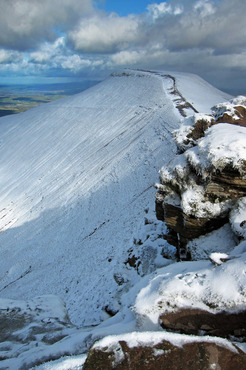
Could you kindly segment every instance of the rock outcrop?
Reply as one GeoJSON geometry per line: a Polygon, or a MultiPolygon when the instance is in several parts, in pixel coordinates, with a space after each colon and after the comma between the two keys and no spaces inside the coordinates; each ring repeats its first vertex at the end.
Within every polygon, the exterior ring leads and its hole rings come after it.
{"type": "Polygon", "coordinates": [[[231,313],[225,311],[214,313],[199,309],[184,308],[180,310],[166,313],[160,316],[160,324],[164,329],[187,334],[199,335],[201,332],[205,335],[217,336],[225,338],[233,337],[234,338],[246,339],[246,311],[236,312],[231,313]]]}
{"type": "Polygon", "coordinates": [[[179,130],[174,131],[176,143],[181,154],[165,168],[160,171],[161,184],[157,184],[156,205],[156,215],[159,220],[165,221],[166,225],[177,234],[181,245],[185,245],[188,241],[217,229],[227,222],[231,211],[239,199],[246,195],[246,133],[245,129],[246,115],[246,98],[238,97],[227,103],[220,104],[212,108],[212,115],[197,114],[184,120],[179,130]]]}
{"type": "MultiPolygon", "coordinates": [[[[164,328],[164,332],[136,332],[106,337],[92,345],[83,368],[87,370],[108,369],[134,369],[139,370],[164,369],[177,370],[217,369],[230,370],[245,368],[246,354],[239,349],[239,342],[246,342],[245,276],[240,271],[241,265],[245,267],[246,251],[246,242],[242,241],[236,248],[234,242],[228,254],[216,249],[207,256],[206,261],[178,263],[174,269],[165,268],[152,277],[147,286],[140,290],[132,308],[137,318],[137,327],[145,330],[153,324],[155,329],[164,328]],[[228,278],[230,293],[224,285],[228,278]],[[231,340],[238,345],[231,344],[231,340]]],[[[156,215],[158,219],[165,222],[168,231],[163,237],[168,243],[177,246],[178,258],[189,259],[191,241],[185,249],[188,242],[219,228],[218,233],[229,228],[232,238],[228,241],[246,239],[246,222],[245,218],[246,198],[246,99],[241,96],[227,103],[220,104],[212,108],[212,115],[197,114],[184,120],[179,130],[174,133],[179,152],[176,158],[166,167],[161,169],[160,174],[161,183],[156,185],[158,191],[156,195],[156,215]]],[[[141,275],[143,259],[132,248],[125,265],[136,268],[141,275]]],[[[139,240],[136,244],[145,246],[145,241],[139,240]]],[[[115,281],[121,285],[121,280],[116,276],[115,281]]]]}
{"type": "Polygon", "coordinates": [[[235,346],[227,347],[219,344],[212,340],[207,341],[201,339],[198,341],[193,337],[193,342],[189,341],[182,346],[178,345],[174,345],[171,341],[163,340],[159,343],[154,345],[141,345],[132,347],[125,340],[119,340],[115,342],[113,348],[107,347],[102,348],[95,346],[90,350],[86,361],[83,368],[85,370],[107,370],[111,369],[124,370],[130,369],[139,370],[148,370],[165,369],[174,370],[181,369],[186,370],[209,369],[217,369],[230,370],[241,369],[245,368],[246,354],[235,346]]]}

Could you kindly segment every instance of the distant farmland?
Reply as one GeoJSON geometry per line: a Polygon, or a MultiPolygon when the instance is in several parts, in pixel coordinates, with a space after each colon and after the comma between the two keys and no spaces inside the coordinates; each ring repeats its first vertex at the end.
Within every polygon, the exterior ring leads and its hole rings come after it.
{"type": "Polygon", "coordinates": [[[64,83],[32,85],[0,85],[0,117],[7,115],[23,112],[29,109],[37,106],[41,104],[49,102],[71,95],[78,93],[94,85],[100,81],[82,81],[84,82],[70,83],[64,83]]]}

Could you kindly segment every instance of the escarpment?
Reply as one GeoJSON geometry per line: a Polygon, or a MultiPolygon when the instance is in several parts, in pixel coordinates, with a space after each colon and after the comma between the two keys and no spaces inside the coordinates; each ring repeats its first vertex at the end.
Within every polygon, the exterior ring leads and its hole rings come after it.
{"type": "Polygon", "coordinates": [[[156,195],[156,214],[158,219],[164,221],[172,233],[177,235],[172,239],[176,245],[185,246],[187,242],[221,227],[230,219],[231,212],[238,207],[238,201],[246,195],[246,133],[245,129],[246,111],[246,98],[238,97],[229,102],[220,104],[212,108],[212,115],[199,114],[186,118],[179,129],[174,132],[175,139],[180,153],[167,167],[160,170],[160,184],[156,185],[158,191],[156,195]]]}

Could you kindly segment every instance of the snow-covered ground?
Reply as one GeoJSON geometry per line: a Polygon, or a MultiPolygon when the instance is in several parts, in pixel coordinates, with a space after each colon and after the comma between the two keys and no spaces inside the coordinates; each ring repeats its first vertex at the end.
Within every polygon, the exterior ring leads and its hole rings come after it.
{"type": "MultiPolygon", "coordinates": [[[[163,269],[157,273],[167,277],[154,294],[166,284],[170,289],[177,273],[181,276],[178,284],[187,284],[190,264],[175,264],[162,256],[172,255],[173,249],[160,236],[164,224],[155,220],[154,207],[154,184],[158,179],[158,170],[169,163],[176,155],[177,150],[172,133],[179,125],[184,116],[197,112],[210,113],[209,107],[229,99],[228,95],[217,90],[196,76],[178,73],[130,71],[114,76],[80,94],[35,108],[24,113],[0,118],[0,297],[13,300],[29,300],[36,296],[51,294],[59,296],[65,302],[71,322],[81,328],[59,343],[54,344],[53,353],[60,355],[81,353],[96,339],[105,335],[138,330],[160,330],[155,320],[139,321],[135,318],[147,315],[141,311],[155,312],[155,300],[151,301],[153,284],[157,284],[155,267],[163,269]],[[141,258],[141,264],[136,268],[131,267],[132,261],[137,263],[141,258]],[[148,306],[142,303],[148,290],[148,306]],[[120,312],[110,319],[109,312],[120,312]]],[[[213,278],[212,263],[207,261],[193,263],[190,274],[199,274],[201,268],[205,290],[213,278]]],[[[72,357],[71,362],[64,357],[64,366],[54,363],[50,368],[75,368],[83,363],[84,357],[72,357]]],[[[38,357],[33,348],[30,352],[18,359],[23,362],[38,357]]],[[[233,260],[220,278],[229,272],[234,275],[233,260]]],[[[47,357],[52,349],[38,348],[47,357]]],[[[193,286],[198,281],[191,278],[193,286]]],[[[191,295],[197,293],[191,288],[191,295]]]]}

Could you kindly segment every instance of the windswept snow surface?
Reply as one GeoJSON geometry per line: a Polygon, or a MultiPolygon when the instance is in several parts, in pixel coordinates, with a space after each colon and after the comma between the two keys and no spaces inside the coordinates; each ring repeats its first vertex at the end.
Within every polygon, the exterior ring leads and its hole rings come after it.
{"type": "Polygon", "coordinates": [[[218,104],[215,102],[222,99],[221,103],[228,100],[231,99],[231,95],[223,92],[213,87],[211,91],[211,85],[197,75],[180,73],[176,72],[171,74],[175,77],[177,87],[180,92],[186,99],[198,112],[205,113],[210,113],[212,106],[218,104]],[[199,89],[196,88],[199,86],[199,89]]]}
{"type": "Polygon", "coordinates": [[[149,76],[143,77],[115,77],[79,95],[34,109],[20,115],[8,117],[0,120],[1,154],[1,220],[0,249],[1,297],[29,299],[35,295],[55,293],[63,298],[68,308],[71,320],[77,324],[95,325],[103,319],[102,308],[108,304],[115,294],[118,287],[112,275],[119,270],[119,263],[123,261],[135,230],[146,208],[153,202],[154,191],[152,184],[157,175],[157,170],[164,158],[175,154],[175,149],[170,132],[177,124],[179,116],[164,93],[161,80],[149,76]]]}
{"type": "MultiPolygon", "coordinates": [[[[71,321],[76,325],[87,326],[96,325],[107,318],[104,308],[110,305],[118,309],[117,302],[124,291],[128,289],[133,275],[138,278],[124,263],[127,258],[127,252],[143,227],[145,216],[154,217],[154,184],[158,177],[158,170],[175,156],[176,149],[171,132],[177,128],[182,118],[170,91],[173,80],[166,75],[147,72],[131,71],[108,78],[102,83],[78,95],[40,106],[21,114],[0,118],[0,298],[27,300],[40,295],[55,294],[61,297],[66,304],[71,321]],[[119,273],[126,284],[122,284],[115,278],[119,273]]],[[[192,95],[192,104],[203,111],[207,111],[207,107],[224,101],[225,95],[192,75],[179,74],[177,87],[182,89],[182,96],[186,98],[185,86],[189,86],[188,97],[192,95]],[[214,101],[207,103],[206,97],[214,101]]]]}

